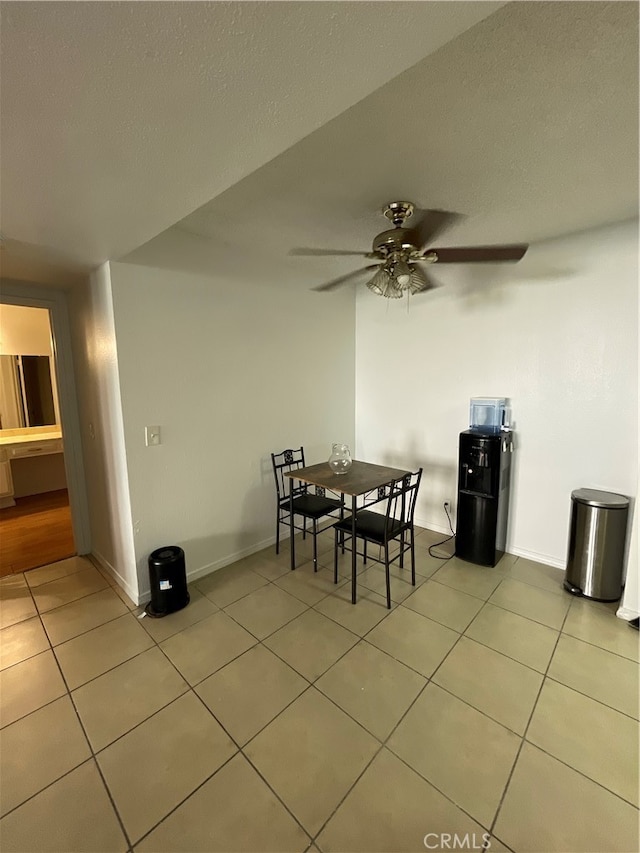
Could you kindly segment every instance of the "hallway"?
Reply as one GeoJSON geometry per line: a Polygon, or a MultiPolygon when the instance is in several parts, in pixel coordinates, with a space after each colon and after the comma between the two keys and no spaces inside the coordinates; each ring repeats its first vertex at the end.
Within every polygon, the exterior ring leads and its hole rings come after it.
{"type": "Polygon", "coordinates": [[[0,576],[20,572],[64,559],[75,554],[75,548],[67,489],[63,489],[16,499],[16,506],[0,510],[0,576]]]}

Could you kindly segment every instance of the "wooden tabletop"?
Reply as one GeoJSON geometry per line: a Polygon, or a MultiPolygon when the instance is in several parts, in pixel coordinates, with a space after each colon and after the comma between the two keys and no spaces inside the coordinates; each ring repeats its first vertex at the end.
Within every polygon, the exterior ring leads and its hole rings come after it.
{"type": "Polygon", "coordinates": [[[410,474],[410,471],[372,464],[353,460],[352,465],[345,474],[335,474],[326,461],[315,465],[293,470],[287,473],[288,477],[352,496],[358,496],[410,474]]]}

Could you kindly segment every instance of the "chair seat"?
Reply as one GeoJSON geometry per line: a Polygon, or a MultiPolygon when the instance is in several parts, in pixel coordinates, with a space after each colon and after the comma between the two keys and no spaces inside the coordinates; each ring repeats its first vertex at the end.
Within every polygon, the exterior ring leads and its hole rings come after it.
{"type": "MultiPolygon", "coordinates": [[[[310,494],[294,497],[293,502],[294,514],[300,515],[305,517],[318,519],[336,510],[340,510],[341,504],[339,500],[310,494]]],[[[280,504],[280,508],[287,511],[290,511],[291,502],[289,498],[285,498],[280,504]]]]}
{"type": "MultiPolygon", "coordinates": [[[[369,540],[381,545],[385,543],[385,528],[386,516],[366,510],[362,510],[356,514],[356,536],[369,540]]],[[[390,519],[387,526],[387,540],[393,539],[400,535],[403,526],[400,522],[390,519]]],[[[344,519],[333,525],[336,530],[349,534],[352,532],[352,526],[351,517],[344,519]]]]}

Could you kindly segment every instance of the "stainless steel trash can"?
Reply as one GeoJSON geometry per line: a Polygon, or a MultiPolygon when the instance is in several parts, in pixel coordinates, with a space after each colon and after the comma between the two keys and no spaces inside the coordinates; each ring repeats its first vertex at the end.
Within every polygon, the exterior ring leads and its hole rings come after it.
{"type": "Polygon", "coordinates": [[[571,493],[572,508],[567,562],[564,586],[570,593],[601,601],[616,601],[621,597],[624,554],[629,506],[629,499],[623,495],[590,489],[578,489],[571,493]]]}

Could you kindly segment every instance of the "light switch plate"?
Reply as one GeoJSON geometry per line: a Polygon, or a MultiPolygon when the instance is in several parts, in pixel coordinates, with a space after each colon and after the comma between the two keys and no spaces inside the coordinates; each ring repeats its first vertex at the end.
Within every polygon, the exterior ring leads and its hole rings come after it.
{"type": "Polygon", "coordinates": [[[161,429],[159,425],[155,425],[151,426],[145,426],[145,442],[146,446],[156,446],[161,444],[161,429]]]}

